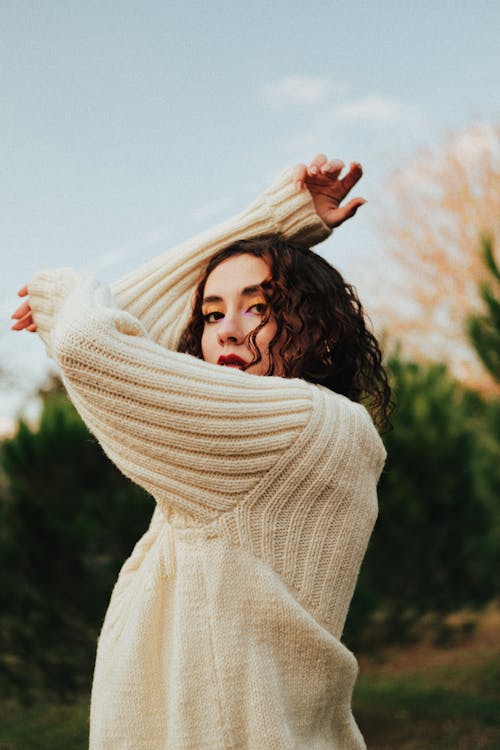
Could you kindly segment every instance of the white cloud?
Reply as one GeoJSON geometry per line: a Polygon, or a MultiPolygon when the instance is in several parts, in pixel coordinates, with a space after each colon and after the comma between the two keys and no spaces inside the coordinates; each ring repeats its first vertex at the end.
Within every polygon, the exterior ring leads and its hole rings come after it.
{"type": "Polygon", "coordinates": [[[346,90],[347,86],[327,77],[302,75],[293,75],[265,84],[261,90],[261,95],[268,106],[275,109],[282,109],[290,107],[318,104],[326,100],[334,93],[340,93],[346,90]]]}
{"type": "Polygon", "coordinates": [[[336,107],[334,113],[335,118],[339,121],[353,121],[399,127],[401,124],[410,123],[417,125],[423,124],[425,119],[422,113],[416,106],[400,100],[373,94],[356,100],[348,101],[336,107]]]}
{"type": "Polygon", "coordinates": [[[304,160],[304,154],[313,154],[321,151],[341,158],[345,161],[358,160],[366,164],[378,164],[385,173],[392,171],[409,158],[411,152],[426,145],[431,133],[426,114],[410,102],[375,94],[370,94],[359,98],[345,98],[339,103],[325,102],[310,108],[306,126],[282,137],[283,146],[293,159],[304,160]]]}

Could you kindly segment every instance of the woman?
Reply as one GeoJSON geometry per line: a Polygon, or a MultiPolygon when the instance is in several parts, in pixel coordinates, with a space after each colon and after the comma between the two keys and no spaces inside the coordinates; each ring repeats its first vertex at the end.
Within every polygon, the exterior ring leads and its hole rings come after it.
{"type": "Polygon", "coordinates": [[[343,165],[320,155],[309,165],[287,171],[244,213],[124,278],[109,290],[67,269],[39,273],[21,294],[31,298],[16,311],[17,329],[37,330],[58,363],[70,397],[108,455],[126,475],[149,491],[158,503],[149,527],[120,572],[99,640],[91,704],[90,747],[96,750],[216,749],[363,748],[365,744],[351,714],[351,695],[358,668],[354,657],[339,641],[362,559],[376,516],[376,485],[386,454],[368,413],[358,402],[365,390],[382,418],[389,399],[377,344],[365,328],[361,308],[351,288],[323,268],[304,246],[324,239],[336,225],[355,213],[363,199],[339,204],[362,174],[357,164],[340,180],[343,165]],[[314,295],[323,300],[335,288],[338,299],[329,299],[334,315],[314,305],[314,295]]]}

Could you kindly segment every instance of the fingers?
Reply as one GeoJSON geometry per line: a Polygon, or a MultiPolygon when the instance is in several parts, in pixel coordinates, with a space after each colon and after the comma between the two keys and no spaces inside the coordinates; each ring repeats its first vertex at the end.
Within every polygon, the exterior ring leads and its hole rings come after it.
{"type": "Polygon", "coordinates": [[[311,162],[307,171],[310,176],[318,174],[328,175],[334,179],[337,179],[345,165],[341,160],[337,159],[328,160],[325,154],[317,154],[311,162]]]}
{"type": "Polygon", "coordinates": [[[340,207],[336,210],[336,214],[335,221],[331,223],[333,227],[338,226],[348,219],[353,217],[356,213],[359,208],[366,203],[366,200],[362,198],[354,198],[348,202],[344,207],[340,207]]]}
{"type": "Polygon", "coordinates": [[[345,166],[343,162],[337,159],[332,160],[328,160],[325,154],[317,154],[308,166],[302,163],[296,165],[294,169],[294,175],[293,177],[295,186],[300,190],[304,188],[306,181],[311,177],[323,175],[337,179],[340,173],[345,166]]]}
{"type": "Polygon", "coordinates": [[[294,167],[293,176],[293,180],[296,187],[300,192],[304,187],[307,174],[307,168],[305,164],[299,163],[294,167]]]}
{"type": "Polygon", "coordinates": [[[361,179],[363,172],[361,165],[356,162],[350,164],[349,170],[341,181],[345,191],[345,195],[347,195],[355,184],[361,179]]]}
{"type": "Polygon", "coordinates": [[[18,296],[23,297],[28,295],[28,289],[27,285],[25,285],[17,292],[18,296]]]}
{"type": "Polygon", "coordinates": [[[308,174],[312,176],[314,175],[319,174],[320,170],[324,164],[328,161],[325,154],[317,154],[313,159],[310,164],[308,168],[308,174]]]}
{"type": "MultiPolygon", "coordinates": [[[[33,321],[32,312],[31,308],[28,302],[23,302],[10,317],[17,321],[11,326],[11,330],[21,330],[25,329],[31,332],[37,331],[36,326],[33,321]]],[[[23,287],[18,294],[21,296],[25,296],[24,291],[27,287],[23,287]]]]}
{"type": "Polygon", "coordinates": [[[294,184],[298,190],[302,190],[306,183],[309,185],[313,184],[312,177],[318,185],[326,185],[325,178],[330,185],[336,181],[338,185],[340,194],[340,200],[347,196],[354,185],[359,181],[362,176],[363,172],[361,164],[357,162],[352,162],[346,175],[341,179],[339,179],[341,173],[345,166],[344,162],[338,159],[334,159],[328,160],[325,154],[317,154],[307,167],[304,163],[296,164],[293,174],[294,184]]]}
{"type": "Polygon", "coordinates": [[[19,306],[13,314],[12,312],[11,318],[15,319],[19,319],[23,317],[30,312],[31,308],[28,302],[25,302],[19,306]]]}
{"type": "Polygon", "coordinates": [[[26,328],[29,330],[31,326],[34,326],[33,320],[31,312],[19,320],[13,325],[11,326],[11,330],[22,330],[26,328]]]}
{"type": "Polygon", "coordinates": [[[347,218],[352,217],[360,207],[366,203],[366,199],[358,197],[349,201],[344,208],[347,218]]]}
{"type": "Polygon", "coordinates": [[[323,166],[323,174],[334,181],[337,180],[341,172],[345,166],[344,162],[340,160],[334,159],[336,160],[331,160],[323,166]]]}

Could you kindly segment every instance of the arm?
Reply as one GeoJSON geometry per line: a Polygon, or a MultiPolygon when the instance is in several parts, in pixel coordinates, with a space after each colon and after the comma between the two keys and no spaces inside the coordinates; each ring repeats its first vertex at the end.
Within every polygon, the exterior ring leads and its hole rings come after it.
{"type": "Polygon", "coordinates": [[[344,177],[340,176],[345,164],[338,160],[328,160],[324,154],[318,154],[309,165],[299,164],[293,169],[287,169],[276,179],[272,186],[245,211],[233,218],[181,245],[172,251],[162,255],[112,285],[112,292],[120,307],[130,312],[142,322],[152,339],[167,348],[175,349],[189,317],[192,294],[203,266],[214,253],[238,240],[274,232],[311,246],[326,239],[334,228],[352,217],[365,201],[361,198],[354,198],[344,206],[340,205],[362,176],[361,165],[353,162],[344,177]]]}
{"type": "Polygon", "coordinates": [[[190,314],[190,303],[203,266],[214,253],[238,240],[272,232],[279,232],[309,244],[315,244],[329,237],[331,230],[320,218],[316,211],[309,190],[297,190],[293,177],[293,169],[288,169],[246,210],[229,220],[162,255],[129,274],[112,285],[112,293],[119,306],[132,314],[141,321],[152,340],[167,348],[176,349],[190,314]]]}
{"type": "MultiPolygon", "coordinates": [[[[319,153],[308,166],[301,164],[282,173],[271,187],[244,212],[151,261],[112,285],[112,292],[120,307],[141,320],[151,339],[164,346],[175,350],[188,319],[193,291],[203,266],[214,253],[235,241],[269,232],[279,232],[304,244],[313,245],[325,239],[335,227],[352,217],[365,201],[361,198],[352,199],[344,206],[339,205],[362,176],[361,165],[353,162],[344,177],[340,177],[344,164],[337,160],[328,161],[325,155],[319,153]]],[[[28,303],[23,303],[12,316],[18,321],[11,327],[15,330],[27,329],[32,332],[36,330],[28,303]]],[[[28,293],[24,286],[18,294],[24,298],[28,293]]]]}
{"type": "Polygon", "coordinates": [[[311,413],[313,388],[303,381],[250,375],[203,362],[187,355],[167,350],[149,339],[142,324],[128,313],[117,308],[106,287],[67,270],[39,273],[29,285],[30,303],[37,328],[49,351],[59,364],[68,393],[80,414],[107,454],[123,473],[151,493],[161,505],[167,505],[203,524],[232,507],[269,471],[301,432],[311,413]]]}

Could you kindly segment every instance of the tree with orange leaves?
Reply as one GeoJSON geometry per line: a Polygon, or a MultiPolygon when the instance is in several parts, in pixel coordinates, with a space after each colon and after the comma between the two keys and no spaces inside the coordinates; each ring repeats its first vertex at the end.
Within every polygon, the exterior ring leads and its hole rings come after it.
{"type": "Polygon", "coordinates": [[[481,237],[490,236],[494,248],[500,247],[500,128],[482,124],[449,136],[444,147],[422,154],[407,168],[395,175],[388,193],[390,205],[384,218],[384,237],[397,277],[394,281],[397,291],[378,303],[380,317],[385,321],[390,334],[400,341],[405,354],[420,360],[443,360],[448,362],[453,373],[465,384],[491,395],[500,393],[500,384],[494,380],[480,362],[467,334],[467,318],[481,310],[480,289],[487,279],[487,271],[481,250],[481,237]]]}

